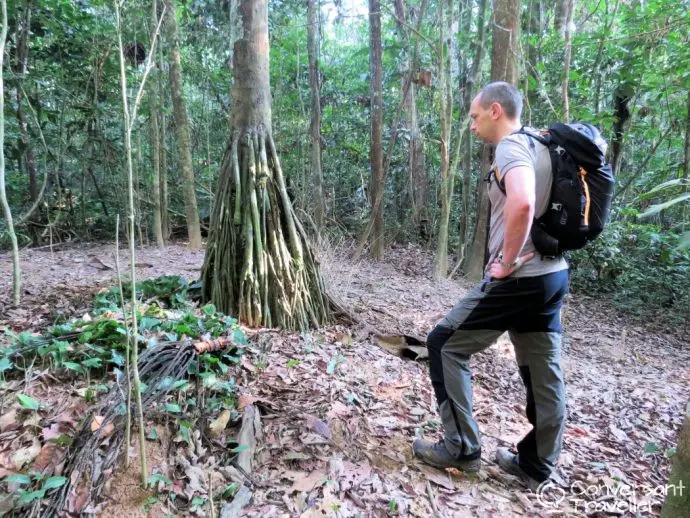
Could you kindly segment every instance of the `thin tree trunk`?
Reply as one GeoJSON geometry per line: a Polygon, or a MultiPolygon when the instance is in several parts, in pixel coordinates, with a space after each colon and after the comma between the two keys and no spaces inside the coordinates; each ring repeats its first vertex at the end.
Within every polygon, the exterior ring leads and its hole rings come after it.
{"type": "Polygon", "coordinates": [[[379,0],[369,0],[370,72],[370,114],[371,118],[370,163],[370,194],[372,202],[372,213],[373,225],[370,244],[373,258],[377,260],[383,259],[384,251],[384,232],[383,215],[385,203],[384,198],[385,188],[383,170],[382,141],[383,108],[382,95],[382,66],[381,17],[379,0]]]}
{"type": "MultiPolygon", "coordinates": [[[[595,118],[599,116],[600,108],[601,89],[602,83],[605,79],[605,75],[601,69],[601,65],[604,53],[604,47],[606,42],[611,35],[613,28],[619,4],[619,0],[616,1],[610,18],[605,25],[602,31],[596,58],[591,74],[595,79],[595,84],[594,107],[595,118]]],[[[605,1],[605,15],[608,20],[609,13],[609,3],[605,1]]]]}
{"type": "Polygon", "coordinates": [[[570,114],[568,88],[569,86],[569,75],[571,62],[572,42],[571,26],[574,7],[574,0],[567,0],[567,11],[565,31],[564,60],[564,76],[562,84],[563,119],[566,123],[570,121],[570,114]]]}
{"type": "Polygon", "coordinates": [[[312,199],[314,214],[314,222],[319,233],[323,232],[325,216],[325,209],[323,191],[323,182],[321,148],[321,111],[319,65],[320,47],[320,5],[319,0],[307,0],[308,46],[309,65],[311,92],[311,123],[310,127],[311,147],[311,177],[312,199]]]}
{"type": "MultiPolygon", "coordinates": [[[[152,167],[152,188],[153,210],[153,227],[155,241],[158,247],[164,247],[165,245],[163,234],[161,205],[161,192],[160,185],[161,181],[160,160],[160,139],[158,121],[158,87],[157,80],[152,77],[152,84],[149,89],[150,119],[150,132],[152,167]]],[[[158,23],[157,4],[157,0],[152,0],[152,11],[151,16],[152,28],[157,27],[158,23]]],[[[158,75],[158,69],[154,72],[158,75]]]]}
{"type": "MultiPolygon", "coordinates": [[[[20,159],[20,168],[29,177],[29,197],[32,205],[37,202],[39,194],[37,174],[34,154],[28,131],[26,118],[23,107],[23,82],[28,66],[28,54],[29,50],[28,37],[31,20],[31,13],[32,3],[27,0],[21,18],[18,22],[16,47],[15,51],[16,57],[13,69],[17,79],[17,85],[15,89],[17,108],[16,112],[22,145],[22,151],[20,159]]],[[[38,227],[30,223],[29,227],[33,243],[40,244],[40,233],[38,227]]]]}
{"type": "MultiPolygon", "coordinates": [[[[494,0],[494,14],[491,77],[492,81],[506,81],[516,85],[518,80],[517,69],[517,63],[519,36],[519,2],[515,0],[494,0]]],[[[478,182],[478,196],[479,200],[475,230],[475,235],[469,255],[466,271],[470,278],[477,280],[482,278],[487,254],[489,205],[488,192],[484,179],[493,158],[493,147],[485,144],[482,153],[482,161],[481,176],[478,182]]]]}
{"type": "Polygon", "coordinates": [[[179,43],[177,25],[175,17],[176,7],[176,0],[164,0],[166,7],[166,40],[169,44],[170,58],[170,72],[169,76],[179,155],[179,159],[189,242],[189,248],[201,248],[202,243],[198,210],[195,190],[194,175],[190,141],[189,124],[183,93],[183,81],[179,43]]]}
{"type": "Polygon", "coordinates": [[[403,123],[408,127],[409,134],[408,151],[408,171],[410,191],[410,200],[412,207],[412,219],[421,241],[426,243],[429,238],[429,219],[427,206],[428,200],[428,178],[426,172],[424,149],[417,112],[416,87],[409,74],[413,66],[410,45],[411,41],[409,25],[406,14],[407,7],[403,0],[395,0],[396,20],[406,48],[407,61],[402,74],[401,86],[404,97],[403,108],[408,120],[403,123]]]}
{"type": "Polygon", "coordinates": [[[690,90],[688,90],[687,113],[685,120],[685,159],[683,163],[683,177],[686,181],[689,178],[688,173],[688,166],[690,163],[690,90]]]}
{"type": "Polygon", "coordinates": [[[437,238],[437,245],[435,257],[434,278],[439,279],[446,277],[448,269],[447,259],[448,253],[448,239],[449,221],[454,178],[450,170],[450,150],[452,103],[452,94],[450,80],[451,29],[453,21],[453,2],[449,0],[439,7],[439,52],[440,106],[440,182],[439,190],[440,202],[439,228],[437,238]]]}
{"type": "Polygon", "coordinates": [[[205,259],[201,275],[203,283],[203,298],[214,303],[219,310],[227,314],[238,315],[240,320],[249,325],[277,326],[289,329],[303,329],[310,326],[320,326],[329,319],[329,305],[317,263],[308,244],[306,233],[296,216],[289,198],[272,133],[267,0],[240,0],[238,7],[242,28],[234,45],[232,98],[233,128],[222,164],[205,259]]]}
{"type": "Polygon", "coordinates": [[[568,12],[568,5],[571,0],[556,0],[555,4],[554,21],[554,30],[559,33],[561,37],[565,37],[565,33],[567,24],[568,12]]]}
{"type": "MultiPolygon", "coordinates": [[[[131,360],[134,394],[137,407],[138,437],[142,484],[145,488],[148,484],[148,474],[145,444],[145,427],[141,394],[141,384],[138,367],[137,297],[136,292],[136,253],[134,235],[136,214],[135,214],[133,165],[131,136],[132,132],[132,121],[136,120],[138,108],[141,101],[146,80],[151,68],[152,57],[155,51],[155,43],[157,34],[160,29],[160,24],[156,24],[156,31],[145,64],[143,76],[133,104],[130,110],[127,94],[127,83],[125,71],[125,60],[123,48],[120,12],[120,5],[117,0],[115,4],[120,70],[120,83],[124,120],[124,139],[127,170],[129,233],[130,261],[131,291],[131,321],[132,325],[131,334],[132,345],[131,360]]],[[[125,447],[129,449],[129,443],[125,447]]]]}
{"type": "Polygon", "coordinates": [[[5,50],[8,28],[6,0],[0,0],[2,13],[2,29],[0,35],[0,203],[2,206],[3,213],[11,243],[12,249],[13,271],[13,303],[17,306],[20,302],[20,295],[21,273],[18,244],[14,228],[12,215],[6,195],[5,172],[4,139],[4,126],[5,122],[4,117],[4,60],[5,50]]]}
{"type": "MultiPolygon", "coordinates": [[[[467,82],[463,91],[463,114],[469,114],[472,99],[475,92],[481,69],[481,65],[484,59],[486,40],[486,23],[485,18],[488,0],[481,0],[478,13],[477,26],[477,34],[474,47],[474,57],[471,70],[468,76],[467,82]]],[[[463,208],[460,221],[459,238],[461,245],[458,256],[464,256],[470,241],[469,232],[470,198],[472,171],[471,155],[472,145],[472,134],[469,130],[467,137],[464,141],[463,162],[464,173],[463,178],[463,208]]]]}
{"type": "MultiPolygon", "coordinates": [[[[169,198],[168,187],[168,168],[167,145],[167,117],[165,111],[165,107],[166,99],[162,74],[158,74],[158,97],[162,104],[162,108],[160,111],[159,129],[160,133],[160,142],[159,146],[160,158],[160,196],[161,226],[164,242],[167,242],[170,237],[171,231],[169,217],[168,202],[169,198]]],[[[163,57],[162,50],[159,50],[159,63],[163,63],[163,57]]]]}

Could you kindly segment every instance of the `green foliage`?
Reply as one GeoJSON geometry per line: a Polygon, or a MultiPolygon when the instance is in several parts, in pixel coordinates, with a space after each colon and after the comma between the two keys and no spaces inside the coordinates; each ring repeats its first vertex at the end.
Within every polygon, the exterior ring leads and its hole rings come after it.
{"type": "Polygon", "coordinates": [[[679,248],[680,236],[663,231],[659,226],[632,222],[625,220],[612,223],[600,238],[586,248],[572,255],[572,280],[575,291],[591,295],[609,293],[620,310],[664,323],[688,325],[687,319],[690,314],[690,290],[688,284],[690,277],[690,251],[679,248]]]}
{"type": "MultiPolygon", "coordinates": [[[[176,308],[188,306],[187,293],[190,284],[181,276],[162,276],[157,278],[140,281],[136,284],[137,298],[145,302],[156,301],[161,307],[176,308]]],[[[100,293],[95,297],[94,306],[97,313],[116,310],[122,306],[122,302],[120,298],[120,290],[117,285],[108,290],[100,293]]],[[[122,289],[125,300],[130,301],[132,294],[131,283],[123,283],[122,289]]]]}

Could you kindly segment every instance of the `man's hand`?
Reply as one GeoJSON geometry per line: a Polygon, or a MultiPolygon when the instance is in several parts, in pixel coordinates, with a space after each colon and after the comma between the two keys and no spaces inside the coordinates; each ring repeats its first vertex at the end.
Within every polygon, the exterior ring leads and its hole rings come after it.
{"type": "Polygon", "coordinates": [[[498,257],[490,266],[489,272],[492,278],[498,279],[502,279],[509,276],[527,262],[533,258],[536,253],[532,252],[518,258],[512,266],[508,267],[503,264],[498,257]]]}

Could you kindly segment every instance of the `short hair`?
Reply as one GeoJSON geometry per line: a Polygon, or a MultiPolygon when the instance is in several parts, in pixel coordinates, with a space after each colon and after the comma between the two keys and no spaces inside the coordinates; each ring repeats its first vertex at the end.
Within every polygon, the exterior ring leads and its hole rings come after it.
{"type": "Polygon", "coordinates": [[[499,103],[502,107],[507,116],[511,119],[518,119],[521,115],[523,103],[522,96],[516,87],[509,83],[501,81],[496,81],[489,84],[482,88],[478,95],[480,105],[485,109],[495,102],[499,103]]]}

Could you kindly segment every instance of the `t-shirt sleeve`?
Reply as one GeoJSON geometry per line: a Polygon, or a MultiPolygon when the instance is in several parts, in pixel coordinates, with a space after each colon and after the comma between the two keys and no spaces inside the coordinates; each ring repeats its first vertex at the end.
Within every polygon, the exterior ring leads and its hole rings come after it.
{"type": "Polygon", "coordinates": [[[522,166],[534,170],[534,166],[533,159],[526,144],[513,136],[509,136],[501,141],[496,148],[495,163],[498,173],[498,178],[501,185],[504,185],[505,180],[505,176],[511,169],[522,166]]]}

